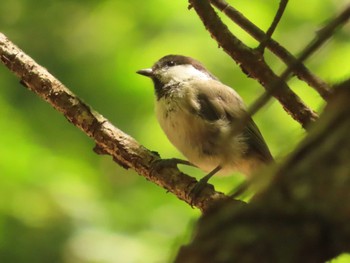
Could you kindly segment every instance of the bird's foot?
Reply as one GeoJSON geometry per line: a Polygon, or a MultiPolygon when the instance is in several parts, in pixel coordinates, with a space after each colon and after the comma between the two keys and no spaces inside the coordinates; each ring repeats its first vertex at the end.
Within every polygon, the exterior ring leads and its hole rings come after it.
{"type": "Polygon", "coordinates": [[[191,190],[189,194],[189,199],[192,200],[191,203],[192,206],[194,204],[196,199],[200,196],[201,192],[203,191],[205,187],[210,186],[213,188],[213,186],[208,184],[209,179],[220,170],[221,170],[221,166],[218,166],[209,173],[198,181],[191,190]]]}
{"type": "Polygon", "coordinates": [[[152,171],[159,171],[163,169],[168,167],[173,168],[177,168],[177,165],[182,164],[182,165],[186,165],[196,167],[196,166],[189,162],[189,161],[176,158],[172,158],[168,159],[159,159],[153,162],[152,171]]]}

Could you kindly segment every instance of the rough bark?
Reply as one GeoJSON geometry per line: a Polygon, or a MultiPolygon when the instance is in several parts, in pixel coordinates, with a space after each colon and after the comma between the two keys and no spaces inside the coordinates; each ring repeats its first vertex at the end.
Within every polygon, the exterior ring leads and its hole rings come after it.
{"type": "Polygon", "coordinates": [[[176,166],[163,162],[163,166],[158,164],[163,161],[158,154],[147,149],[138,143],[137,141],[114,126],[105,118],[100,114],[95,111],[74,94],[43,67],[39,65],[2,34],[0,32],[0,58],[4,65],[19,77],[21,83],[30,90],[34,92],[67,118],[73,124],[94,140],[96,144],[95,151],[101,154],[108,154],[112,156],[113,160],[126,169],[130,168],[135,170],[139,175],[143,176],[148,180],[162,187],[187,203],[205,212],[215,201],[226,199],[225,195],[216,191],[212,185],[207,184],[201,193],[194,198],[190,192],[197,182],[195,178],[187,175],[179,171],[176,166]]]}
{"type": "MultiPolygon", "coordinates": [[[[260,42],[270,39],[265,43],[268,49],[274,54],[278,57],[288,66],[296,62],[296,58],[285,48],[279,43],[273,39],[268,37],[265,33],[236,9],[224,0],[210,0],[211,3],[222,12],[241,28],[254,38],[260,42]]],[[[327,100],[331,93],[330,89],[327,83],[311,72],[304,64],[300,63],[293,71],[295,75],[317,91],[321,97],[327,100]]]]}
{"type": "Polygon", "coordinates": [[[204,25],[211,35],[223,49],[242,69],[246,74],[246,75],[255,79],[265,88],[270,97],[273,96],[280,102],[284,109],[290,116],[301,124],[303,128],[307,128],[309,124],[313,122],[318,118],[317,114],[304,103],[301,98],[290,89],[285,78],[279,78],[267,64],[263,56],[259,51],[252,49],[246,45],[231,32],[228,27],[224,24],[208,1],[196,0],[189,0],[190,4],[195,10],[202,21],[204,25]]]}

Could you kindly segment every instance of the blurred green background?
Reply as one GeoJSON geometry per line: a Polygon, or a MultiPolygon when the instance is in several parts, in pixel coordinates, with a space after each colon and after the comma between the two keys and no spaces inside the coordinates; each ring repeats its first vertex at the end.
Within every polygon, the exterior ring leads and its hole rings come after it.
{"type": "MultiPolygon", "coordinates": [[[[1,65],[0,74],[0,262],[20,263],[24,262],[105,263],[116,262],[129,263],[168,262],[175,254],[179,246],[189,240],[194,223],[201,214],[130,170],[124,170],[113,162],[110,157],[96,155],[92,150],[94,143],[46,103],[20,85],[16,77],[1,65]]],[[[136,70],[150,66],[162,56],[173,53],[188,55],[199,59],[220,79],[237,90],[249,105],[263,90],[256,81],[247,78],[210,37],[193,10],[189,10],[187,1],[152,0],[148,1],[96,0],[10,0],[0,4],[0,30],[29,55],[46,68],[69,88],[118,127],[135,138],[146,147],[160,153],[163,158],[182,157],[161,132],[153,113],[153,91],[151,81],[136,74],[136,70]]],[[[312,38],[316,30],[343,7],[348,0],[293,0],[289,5],[274,38],[296,55],[312,38]]],[[[285,113],[277,102],[272,102],[254,117],[277,160],[283,159],[304,136],[304,130],[285,113]]],[[[330,82],[338,82],[350,75],[349,24],[307,63],[313,72],[330,82]]],[[[240,0],[233,4],[265,31],[269,25],[279,1],[240,0]]],[[[319,112],[324,105],[317,94],[303,83],[293,79],[290,84],[306,103],[319,112]]],[[[218,190],[228,192],[243,178],[231,176],[211,180],[218,190]]],[[[256,41],[224,19],[238,36],[252,47],[257,45],[256,41]]],[[[280,72],[286,67],[277,59],[267,52],[267,59],[276,72],[280,72]]],[[[182,168],[198,178],[204,173],[194,169],[182,168]]],[[[350,262],[345,255],[339,262],[350,262]]]]}

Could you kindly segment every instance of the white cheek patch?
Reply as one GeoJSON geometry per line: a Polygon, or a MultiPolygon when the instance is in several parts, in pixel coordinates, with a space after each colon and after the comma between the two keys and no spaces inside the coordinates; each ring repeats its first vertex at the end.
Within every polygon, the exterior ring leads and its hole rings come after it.
{"type": "Polygon", "coordinates": [[[187,64],[185,65],[178,65],[167,68],[164,71],[161,75],[162,81],[167,82],[173,81],[177,82],[181,82],[186,81],[192,79],[199,79],[203,80],[207,79],[211,79],[211,77],[207,74],[193,67],[192,65],[187,64]]]}

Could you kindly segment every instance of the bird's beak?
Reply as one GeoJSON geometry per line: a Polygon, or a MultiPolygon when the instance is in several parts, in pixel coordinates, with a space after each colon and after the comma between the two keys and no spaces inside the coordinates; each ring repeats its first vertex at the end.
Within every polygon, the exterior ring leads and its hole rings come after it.
{"type": "Polygon", "coordinates": [[[154,75],[153,70],[150,68],[146,68],[148,69],[142,69],[137,71],[136,73],[137,73],[144,76],[149,77],[153,77],[154,75]]]}

